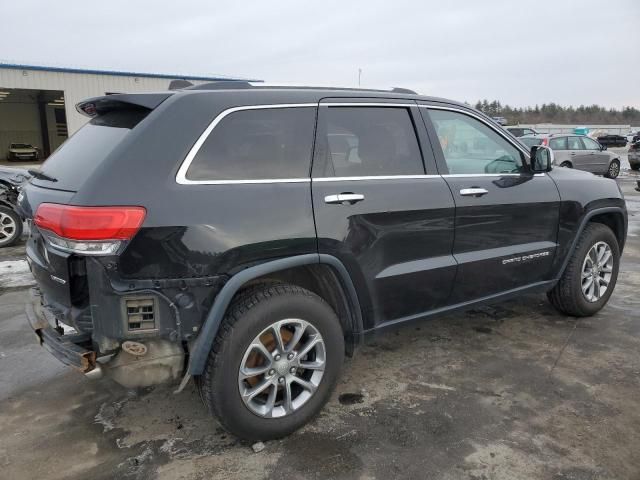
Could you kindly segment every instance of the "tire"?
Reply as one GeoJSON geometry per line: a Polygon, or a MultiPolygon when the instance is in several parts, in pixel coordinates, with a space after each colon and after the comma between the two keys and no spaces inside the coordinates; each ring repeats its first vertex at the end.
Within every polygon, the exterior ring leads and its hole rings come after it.
{"type": "Polygon", "coordinates": [[[640,164],[630,164],[630,168],[635,171],[640,170],[640,164]]]}
{"type": "Polygon", "coordinates": [[[23,227],[22,219],[19,216],[13,209],[5,206],[0,206],[0,248],[10,246],[16,243],[20,238],[22,233],[23,227]]]}
{"type": "Polygon", "coordinates": [[[213,345],[204,373],[198,380],[201,395],[212,415],[217,418],[224,429],[240,438],[254,441],[281,438],[295,431],[311,420],[322,408],[327,401],[339,377],[345,351],[343,333],[339,320],[331,307],[316,294],[297,286],[279,283],[255,285],[238,294],[228,310],[213,345]],[[294,375],[291,369],[297,369],[283,356],[286,352],[294,358],[291,362],[299,361],[297,353],[301,353],[317,333],[322,340],[312,347],[312,353],[300,356],[300,365],[322,364],[324,353],[324,369],[305,369],[300,366],[294,375]],[[277,328],[285,346],[282,357],[276,362],[277,355],[276,338],[271,327],[276,321],[287,325],[277,328]],[[258,341],[270,351],[264,337],[274,341],[270,356],[270,364],[267,368],[267,356],[259,352],[264,350],[249,348],[258,341]],[[244,400],[241,393],[265,384],[270,384],[255,400],[244,400]],[[240,377],[240,367],[270,369],[259,375],[244,379],[240,377]],[[304,322],[303,337],[293,345],[297,327],[292,331],[288,322],[304,322]],[[315,391],[304,389],[293,377],[302,378],[309,385],[315,382],[315,391]],[[286,392],[290,392],[292,400],[288,412],[285,403],[286,392]],[[253,355],[261,359],[248,366],[253,355]],[[285,345],[285,333],[291,336],[285,345]],[[274,403],[269,404],[274,390],[274,403]]]}
{"type": "Polygon", "coordinates": [[[609,167],[607,171],[604,176],[607,178],[609,178],[613,179],[617,178],[620,172],[620,164],[619,160],[615,159],[610,162],[609,167]]]}
{"type": "Polygon", "coordinates": [[[569,168],[573,168],[573,165],[569,162],[562,162],[560,165],[560,167],[569,168]]]}
{"type": "Polygon", "coordinates": [[[580,235],[575,249],[561,278],[554,288],[546,294],[554,307],[564,314],[577,317],[583,317],[593,315],[603,308],[609,299],[615,287],[619,268],[620,252],[616,237],[610,228],[605,225],[597,223],[589,223],[580,235]],[[582,290],[583,282],[582,276],[587,260],[586,258],[592,248],[602,242],[606,243],[611,251],[612,262],[610,276],[606,289],[597,301],[590,301],[582,290]]]}

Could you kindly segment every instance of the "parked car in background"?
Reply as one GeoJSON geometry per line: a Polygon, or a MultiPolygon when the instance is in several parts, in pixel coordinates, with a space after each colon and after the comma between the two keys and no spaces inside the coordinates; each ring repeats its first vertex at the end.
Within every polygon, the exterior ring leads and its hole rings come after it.
{"type": "Polygon", "coordinates": [[[538,134],[538,132],[531,128],[525,127],[507,127],[506,129],[515,136],[517,137],[521,137],[526,135],[531,136],[539,135],[538,134]]]}
{"type": "Polygon", "coordinates": [[[628,159],[631,169],[636,170],[640,170],[640,139],[630,145],[628,152],[628,159]]]}
{"type": "Polygon", "coordinates": [[[11,143],[8,150],[7,159],[9,161],[29,161],[38,160],[40,157],[40,153],[38,148],[30,144],[22,143],[11,143]]]}
{"type": "Polygon", "coordinates": [[[548,146],[554,151],[554,165],[582,170],[612,178],[616,178],[620,171],[620,159],[618,155],[607,151],[605,146],[587,136],[564,134],[543,135],[519,137],[519,140],[529,148],[538,145],[548,146]]]}
{"type": "Polygon", "coordinates": [[[627,138],[624,136],[616,134],[606,134],[608,135],[597,136],[597,142],[608,147],[625,147],[627,144],[627,138]]]}
{"type": "Polygon", "coordinates": [[[506,126],[508,123],[505,117],[500,116],[492,117],[492,119],[497,123],[502,126],[506,126]]]}
{"type": "Polygon", "coordinates": [[[23,226],[22,220],[16,210],[17,201],[21,185],[29,179],[30,175],[26,170],[4,167],[0,167],[0,247],[7,247],[17,242],[21,235],[23,226]]]}

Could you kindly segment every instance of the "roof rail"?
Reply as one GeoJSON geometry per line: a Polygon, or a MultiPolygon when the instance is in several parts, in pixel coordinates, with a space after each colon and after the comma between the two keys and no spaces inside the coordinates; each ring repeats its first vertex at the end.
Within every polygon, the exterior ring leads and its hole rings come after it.
{"type": "Polygon", "coordinates": [[[255,88],[249,82],[245,81],[240,81],[231,80],[227,81],[217,81],[200,84],[187,87],[190,90],[207,90],[230,89],[246,89],[255,88]]]}
{"type": "Polygon", "coordinates": [[[394,93],[396,93],[413,94],[418,95],[418,93],[410,89],[399,87],[395,87],[391,90],[394,93]]]}

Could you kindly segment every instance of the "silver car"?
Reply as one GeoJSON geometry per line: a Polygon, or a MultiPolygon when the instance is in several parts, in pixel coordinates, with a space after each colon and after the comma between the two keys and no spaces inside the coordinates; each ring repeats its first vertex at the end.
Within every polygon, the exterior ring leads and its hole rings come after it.
{"type": "Polygon", "coordinates": [[[520,141],[529,147],[536,145],[542,145],[550,147],[554,153],[554,165],[582,170],[605,176],[609,178],[616,178],[620,171],[620,160],[617,154],[607,151],[606,147],[591,138],[586,136],[567,134],[552,134],[520,137],[520,141]]]}

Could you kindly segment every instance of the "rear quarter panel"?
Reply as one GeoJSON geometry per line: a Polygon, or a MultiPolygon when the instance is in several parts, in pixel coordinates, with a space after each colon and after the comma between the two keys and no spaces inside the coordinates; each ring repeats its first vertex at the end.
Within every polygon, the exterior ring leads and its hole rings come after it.
{"type": "MultiPolygon", "coordinates": [[[[81,205],[142,205],[148,210],[143,227],[120,257],[118,270],[125,278],[146,278],[193,277],[227,273],[234,267],[280,256],[317,252],[309,183],[206,185],[181,185],[176,182],[176,173],[190,149],[209,124],[219,113],[233,106],[267,103],[296,103],[298,99],[290,92],[280,100],[279,93],[254,99],[249,92],[201,92],[179,93],[168,99],[138,125],[131,139],[122,143],[79,190],[72,202],[81,205]]],[[[308,97],[301,97],[299,103],[309,103],[308,97]]]]}

